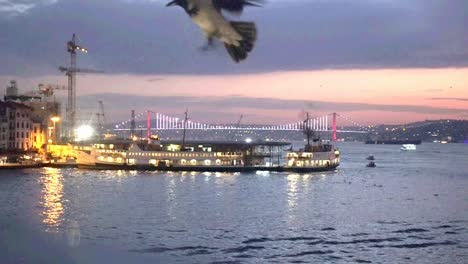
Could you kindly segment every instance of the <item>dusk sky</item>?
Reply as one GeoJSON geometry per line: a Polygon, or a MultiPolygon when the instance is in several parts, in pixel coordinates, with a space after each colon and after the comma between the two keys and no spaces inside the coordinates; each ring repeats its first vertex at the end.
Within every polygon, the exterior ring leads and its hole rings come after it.
{"type": "Polygon", "coordinates": [[[79,67],[104,70],[106,74],[78,76],[78,89],[79,101],[83,108],[97,107],[97,100],[104,100],[110,121],[128,119],[131,108],[141,112],[146,109],[179,116],[188,108],[193,119],[205,122],[235,123],[241,114],[246,115],[245,122],[276,124],[298,121],[300,111],[307,110],[315,116],[336,112],[364,124],[392,124],[439,118],[468,119],[468,0],[268,0],[262,8],[248,8],[241,17],[232,17],[233,20],[256,21],[258,29],[258,39],[255,48],[247,60],[239,64],[234,63],[221,45],[209,52],[199,51],[205,40],[200,31],[180,8],[165,8],[166,1],[130,0],[0,0],[0,91],[4,90],[10,79],[17,79],[21,91],[29,91],[41,83],[67,84],[66,77],[58,72],[57,67],[70,63],[64,45],[75,32],[90,52],[78,58],[79,67]]]}

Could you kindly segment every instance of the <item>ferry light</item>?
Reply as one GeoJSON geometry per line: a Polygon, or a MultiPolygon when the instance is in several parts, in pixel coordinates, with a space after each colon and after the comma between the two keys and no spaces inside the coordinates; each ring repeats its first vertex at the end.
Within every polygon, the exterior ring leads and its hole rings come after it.
{"type": "Polygon", "coordinates": [[[250,138],[246,138],[245,141],[247,143],[251,143],[252,141],[252,139],[250,138]]]}

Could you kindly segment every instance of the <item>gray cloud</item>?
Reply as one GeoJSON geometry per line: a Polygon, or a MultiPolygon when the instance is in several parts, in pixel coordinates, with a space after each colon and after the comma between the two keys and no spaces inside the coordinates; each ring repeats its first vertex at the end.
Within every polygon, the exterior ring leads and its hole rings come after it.
{"type": "Polygon", "coordinates": [[[0,0],[0,14],[2,14],[6,17],[21,15],[26,13],[32,9],[37,7],[39,6],[53,4],[57,2],[59,0],[13,0],[15,1],[9,0],[0,0]]]}
{"type": "Polygon", "coordinates": [[[461,101],[468,102],[468,98],[464,98],[450,97],[437,97],[433,98],[429,98],[429,100],[433,100],[438,101],[436,100],[451,101],[461,101]]]}
{"type": "Polygon", "coordinates": [[[23,14],[9,19],[0,19],[0,31],[5,38],[0,39],[0,61],[9,61],[0,65],[0,74],[29,75],[55,72],[56,67],[69,61],[63,46],[74,31],[78,34],[82,43],[90,49],[90,54],[79,57],[79,64],[83,67],[102,69],[109,73],[187,73],[191,74],[218,73],[239,73],[284,70],[337,68],[384,68],[468,66],[468,18],[466,14],[468,4],[466,0],[441,1],[437,0],[352,1],[346,0],[314,1],[271,1],[262,8],[249,8],[241,19],[257,21],[259,31],[259,38],[256,48],[247,61],[240,65],[232,64],[222,47],[212,52],[201,52],[197,49],[204,41],[198,28],[192,24],[182,10],[163,7],[166,1],[82,0],[64,0],[48,5],[55,1],[3,0],[0,9],[23,14]]]}

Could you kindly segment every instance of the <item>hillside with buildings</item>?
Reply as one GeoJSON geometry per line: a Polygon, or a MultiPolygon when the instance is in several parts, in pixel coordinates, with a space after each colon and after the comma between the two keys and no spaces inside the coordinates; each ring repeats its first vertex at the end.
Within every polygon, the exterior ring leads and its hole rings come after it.
{"type": "Polygon", "coordinates": [[[371,135],[372,138],[383,139],[404,139],[415,140],[419,139],[425,142],[438,142],[442,141],[462,143],[468,140],[468,120],[425,120],[427,121],[416,122],[403,125],[391,126],[383,125],[376,127],[376,132],[371,135]]]}

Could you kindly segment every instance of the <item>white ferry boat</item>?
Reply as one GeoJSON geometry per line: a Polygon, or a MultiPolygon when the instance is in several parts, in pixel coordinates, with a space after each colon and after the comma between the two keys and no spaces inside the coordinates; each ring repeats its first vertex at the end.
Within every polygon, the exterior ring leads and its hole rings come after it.
{"type": "Polygon", "coordinates": [[[322,144],[321,142],[313,146],[306,147],[304,150],[296,151],[291,151],[287,153],[287,162],[283,169],[286,171],[310,172],[317,171],[322,171],[335,170],[339,166],[340,162],[340,151],[330,144],[322,144]]]}
{"type": "Polygon", "coordinates": [[[97,142],[91,145],[73,146],[77,159],[78,167],[92,169],[117,169],[140,170],[183,171],[205,171],[228,172],[259,171],[257,170],[280,171],[309,172],[334,170],[340,163],[339,151],[330,144],[319,144],[307,149],[296,151],[289,150],[285,155],[284,148],[291,144],[286,142],[260,141],[245,142],[235,141],[190,141],[186,142],[174,141],[160,141],[156,135],[147,140],[116,140],[97,142]]]}
{"type": "Polygon", "coordinates": [[[292,144],[285,142],[261,141],[248,140],[244,141],[185,141],[185,128],[182,141],[161,141],[159,137],[155,135],[148,138],[139,140],[135,138],[119,140],[108,140],[92,143],[83,143],[79,145],[53,146],[47,148],[59,156],[74,157],[79,168],[102,169],[157,170],[168,171],[205,171],[228,172],[256,171],[260,170],[275,171],[309,172],[334,170],[340,165],[340,152],[332,145],[319,139],[309,125],[309,115],[304,122],[304,132],[307,137],[307,143],[304,149],[294,152],[291,147],[284,158],[284,148],[292,144]],[[309,144],[312,136],[314,144],[309,144]]]}

